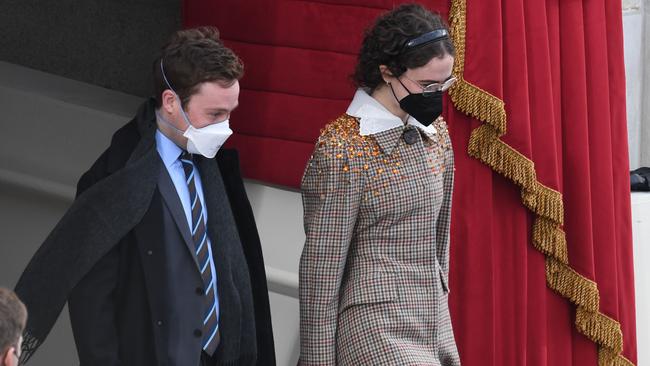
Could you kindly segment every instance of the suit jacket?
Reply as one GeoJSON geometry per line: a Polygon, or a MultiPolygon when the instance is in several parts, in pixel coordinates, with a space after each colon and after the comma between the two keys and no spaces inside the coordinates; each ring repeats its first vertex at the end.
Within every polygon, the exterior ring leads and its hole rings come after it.
{"type": "MultiPolygon", "coordinates": [[[[200,331],[206,306],[201,277],[195,258],[190,251],[193,246],[180,200],[166,169],[156,153],[152,159],[157,159],[156,186],[143,216],[92,268],[74,287],[68,299],[72,325],[81,365],[199,365],[202,335],[200,331]]],[[[197,166],[202,176],[205,203],[209,213],[207,225],[217,271],[221,319],[220,326],[221,342],[213,357],[214,365],[275,365],[275,360],[270,315],[262,255],[254,220],[239,173],[236,152],[224,150],[214,159],[198,158],[197,166]]],[[[123,168],[140,139],[138,125],[155,123],[152,101],[148,101],[143,107],[136,118],[115,134],[111,145],[87,173],[82,176],[78,185],[78,196],[123,168]]]]}
{"type": "Polygon", "coordinates": [[[303,197],[306,240],[300,263],[300,299],[301,365],[459,365],[447,304],[449,257],[449,233],[451,200],[453,184],[453,154],[445,123],[441,118],[434,122],[438,133],[430,138],[414,126],[402,126],[368,136],[360,136],[358,119],[345,115],[325,127],[307,167],[301,185],[303,197]],[[403,135],[411,134],[413,144],[406,143],[403,135]]]}

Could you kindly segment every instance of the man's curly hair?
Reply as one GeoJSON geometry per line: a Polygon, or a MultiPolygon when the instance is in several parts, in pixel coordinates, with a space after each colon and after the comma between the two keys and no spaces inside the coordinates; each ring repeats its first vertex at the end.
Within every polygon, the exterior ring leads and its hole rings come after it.
{"type": "Polygon", "coordinates": [[[244,65],[233,51],[225,46],[220,39],[219,31],[214,27],[199,27],[179,31],[172,35],[168,43],[163,47],[161,55],[153,64],[153,70],[154,88],[157,107],[160,107],[162,102],[161,97],[163,91],[169,88],[162,77],[161,68],[161,58],[164,68],[165,74],[174,90],[179,96],[185,108],[191,96],[197,92],[200,85],[204,82],[218,81],[225,86],[231,85],[242,77],[244,72],[244,65]]]}
{"type": "Polygon", "coordinates": [[[352,78],[357,87],[362,87],[373,91],[384,82],[379,69],[379,65],[386,65],[393,75],[397,77],[403,74],[406,70],[423,66],[435,57],[443,57],[447,55],[456,56],[453,44],[449,38],[430,43],[406,52],[401,52],[405,43],[410,40],[428,32],[438,29],[449,29],[438,14],[434,14],[418,4],[404,4],[379,17],[371,28],[366,31],[358,58],[358,62],[352,78]]]}

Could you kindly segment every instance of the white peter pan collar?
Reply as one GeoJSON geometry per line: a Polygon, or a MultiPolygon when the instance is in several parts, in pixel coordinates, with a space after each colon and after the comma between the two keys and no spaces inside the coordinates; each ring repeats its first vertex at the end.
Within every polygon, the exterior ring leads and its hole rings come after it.
{"type": "MultiPolygon", "coordinates": [[[[398,117],[388,111],[385,107],[372,97],[363,89],[358,89],[356,92],[352,101],[346,112],[349,115],[360,119],[360,135],[364,136],[376,134],[388,130],[399,127],[404,127],[404,122],[398,117]]],[[[407,124],[415,126],[421,130],[427,135],[432,136],[438,132],[433,125],[425,126],[409,115],[407,119],[407,124]]]]}

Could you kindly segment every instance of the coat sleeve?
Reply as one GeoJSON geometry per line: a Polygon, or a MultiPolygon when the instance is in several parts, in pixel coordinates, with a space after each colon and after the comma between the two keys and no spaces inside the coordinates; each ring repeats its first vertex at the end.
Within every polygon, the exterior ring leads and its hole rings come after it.
{"type": "Polygon", "coordinates": [[[301,344],[300,365],[336,365],[336,339],[339,297],[339,291],[349,248],[352,238],[360,203],[358,184],[351,180],[345,148],[332,147],[320,142],[307,166],[301,185],[304,213],[304,226],[306,238],[300,261],[299,275],[300,321],[301,344]]]}
{"type": "MultiPolygon", "coordinates": [[[[68,298],[69,311],[73,333],[81,366],[111,366],[120,365],[115,315],[114,294],[117,285],[119,260],[118,245],[103,257],[75,287],[68,298]]],[[[77,186],[77,196],[101,179],[106,165],[107,154],[105,153],[97,161],[90,170],[83,175],[77,186]]]]}
{"type": "Polygon", "coordinates": [[[446,292],[449,292],[448,283],[449,269],[450,235],[451,211],[454,181],[454,157],[450,138],[445,128],[445,133],[444,140],[448,148],[445,152],[444,159],[443,184],[443,199],[441,207],[438,214],[436,225],[436,235],[437,241],[436,245],[437,251],[437,258],[443,272],[443,281],[446,292]]]}

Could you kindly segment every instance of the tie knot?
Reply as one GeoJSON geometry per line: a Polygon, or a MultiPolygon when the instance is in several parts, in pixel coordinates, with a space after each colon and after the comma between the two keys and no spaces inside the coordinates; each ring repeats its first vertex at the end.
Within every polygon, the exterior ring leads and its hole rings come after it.
{"type": "Polygon", "coordinates": [[[184,151],[181,153],[180,160],[187,179],[188,178],[189,179],[192,175],[194,168],[193,155],[187,152],[188,151],[184,151]]]}
{"type": "Polygon", "coordinates": [[[185,150],[183,150],[181,154],[181,159],[191,161],[193,161],[193,155],[187,151],[185,150]]]}

